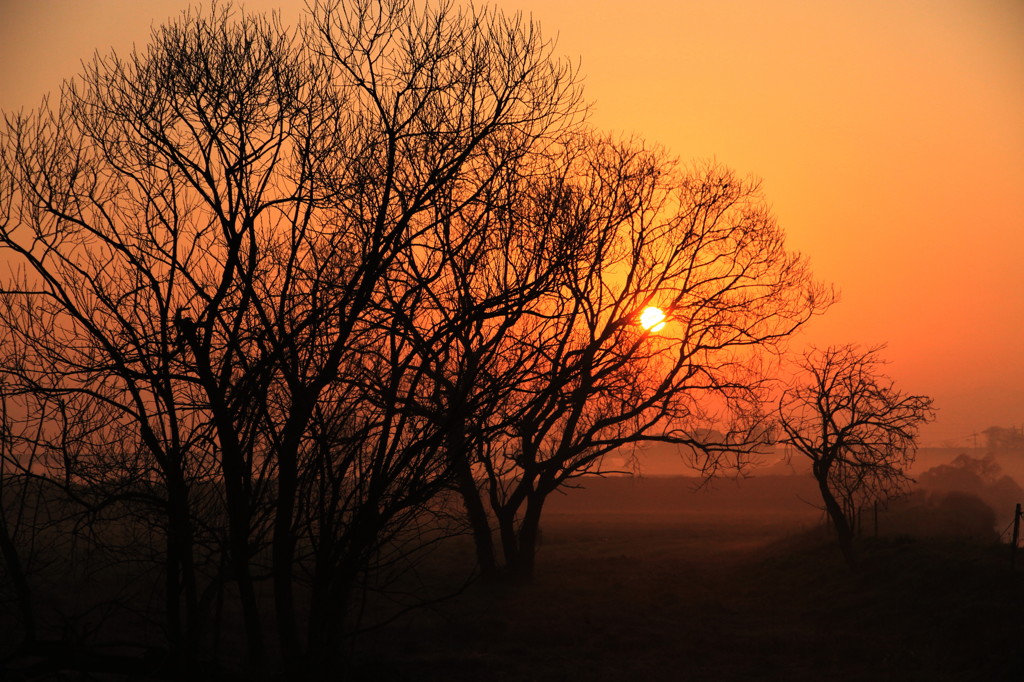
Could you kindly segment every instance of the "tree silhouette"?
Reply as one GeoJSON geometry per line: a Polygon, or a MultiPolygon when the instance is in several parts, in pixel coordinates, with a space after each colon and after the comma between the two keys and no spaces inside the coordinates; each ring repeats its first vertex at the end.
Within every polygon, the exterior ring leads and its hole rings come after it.
{"type": "Polygon", "coordinates": [[[783,442],[811,460],[813,475],[817,481],[826,511],[836,530],[840,546],[850,566],[857,564],[852,547],[856,510],[875,501],[884,501],[903,491],[909,480],[905,471],[914,459],[918,428],[933,417],[932,400],[925,396],[910,395],[897,390],[892,380],[882,372],[881,346],[864,349],[851,345],[809,350],[799,363],[800,374],[779,400],[778,412],[783,442]]]}
{"type": "Polygon", "coordinates": [[[419,551],[445,533],[446,493],[458,491],[485,571],[498,569],[497,546],[507,568],[524,578],[531,574],[545,498],[621,446],[653,440],[693,447],[709,474],[763,440],[766,353],[832,300],[800,257],[789,252],[754,183],[713,165],[686,168],[662,152],[589,132],[576,71],[528,19],[445,2],[420,7],[406,0],[318,0],[299,29],[219,5],[155,29],[148,48],[95,58],[37,111],[7,115],[0,137],[0,252],[12,266],[0,279],[3,498],[58,509],[71,523],[15,527],[5,505],[0,538],[29,637],[54,626],[35,620],[21,532],[76,533],[81,528],[112,568],[140,561],[163,583],[158,591],[171,664],[183,673],[218,655],[225,613],[238,614],[251,667],[277,662],[283,676],[325,675],[336,668],[346,637],[358,629],[360,597],[414,563],[419,551]],[[643,330],[637,316],[649,304],[667,311],[667,325],[657,332],[643,330]],[[22,479],[53,492],[54,500],[8,484],[22,479]]]}
{"type": "Polygon", "coordinates": [[[430,511],[426,503],[447,483],[451,459],[443,453],[447,419],[419,407],[439,372],[392,329],[419,293],[399,276],[419,267],[425,254],[459,254],[464,247],[445,229],[511,166],[579,118],[581,108],[575,74],[528,21],[489,10],[459,10],[448,4],[420,9],[402,0],[313,3],[309,20],[299,32],[222,6],[157,28],[149,47],[126,57],[98,57],[62,89],[58,102],[8,117],[0,149],[5,205],[0,244],[16,268],[4,282],[3,323],[21,354],[4,365],[5,377],[27,401],[54,400],[67,417],[36,438],[52,456],[36,475],[62,482],[68,496],[83,490],[124,502],[135,516],[156,517],[172,656],[186,665],[208,654],[217,634],[210,606],[237,593],[250,660],[259,663],[268,650],[257,580],[270,576],[276,631],[283,659],[306,669],[329,670],[354,619],[355,592],[402,535],[430,511]]]}
{"type": "Polygon", "coordinates": [[[813,282],[803,259],[784,250],[781,232],[759,201],[757,185],[718,167],[683,168],[661,152],[596,136],[576,134],[548,151],[554,162],[530,159],[529,186],[503,185],[503,195],[485,198],[501,210],[490,213],[487,233],[495,236],[432,274],[427,285],[437,305],[434,315],[406,322],[422,348],[446,355],[442,415],[457,409],[449,445],[484,573],[494,573],[498,565],[490,523],[495,522],[506,569],[525,579],[532,573],[541,513],[547,496],[573,478],[599,468],[602,457],[616,448],[652,440],[695,448],[708,472],[757,445],[764,431],[760,425],[765,383],[757,368],[764,353],[831,302],[831,292],[813,282]],[[653,303],[668,311],[669,323],[657,334],[639,326],[639,312],[653,303]]]}

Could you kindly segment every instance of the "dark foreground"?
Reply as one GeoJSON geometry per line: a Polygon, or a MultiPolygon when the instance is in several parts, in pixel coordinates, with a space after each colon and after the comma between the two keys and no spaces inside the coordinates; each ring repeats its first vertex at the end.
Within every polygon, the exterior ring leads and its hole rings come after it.
{"type": "MultiPolygon", "coordinates": [[[[471,583],[459,596],[410,613],[358,637],[347,670],[338,670],[337,680],[433,680],[450,682],[485,680],[815,680],[1024,680],[1024,556],[1019,557],[1016,573],[1009,569],[1009,547],[993,539],[942,537],[891,532],[860,539],[861,570],[850,572],[815,509],[802,500],[813,499],[813,486],[793,478],[725,484],[710,493],[689,491],[681,480],[592,481],[587,489],[553,501],[546,515],[536,576],[533,585],[471,583]]],[[[460,585],[472,553],[468,539],[456,538],[420,567],[418,578],[425,585],[460,585]]],[[[67,671],[32,674],[20,660],[15,668],[0,669],[0,680],[112,680],[155,679],[131,674],[97,676],[67,671]]],[[[386,604],[367,604],[367,622],[389,615],[386,604]]],[[[259,670],[230,679],[258,679],[259,670]]],[[[228,679],[211,671],[208,680],[228,679]]]]}
{"type": "Polygon", "coordinates": [[[653,511],[628,514],[586,510],[555,514],[547,520],[535,584],[524,587],[475,585],[456,600],[365,637],[356,680],[1024,680],[1024,569],[1010,574],[1008,546],[976,540],[895,536],[860,541],[861,571],[851,574],[831,539],[805,507],[791,507],[771,514],[719,509],[696,513],[653,511]]]}

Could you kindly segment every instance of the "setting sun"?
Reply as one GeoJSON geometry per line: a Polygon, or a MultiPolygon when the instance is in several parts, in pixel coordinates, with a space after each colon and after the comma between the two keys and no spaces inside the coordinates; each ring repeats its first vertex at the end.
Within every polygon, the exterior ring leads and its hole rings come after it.
{"type": "Polygon", "coordinates": [[[658,332],[664,328],[666,323],[666,317],[664,312],[660,309],[656,307],[651,306],[644,309],[640,316],[640,323],[643,328],[649,331],[658,332]]]}

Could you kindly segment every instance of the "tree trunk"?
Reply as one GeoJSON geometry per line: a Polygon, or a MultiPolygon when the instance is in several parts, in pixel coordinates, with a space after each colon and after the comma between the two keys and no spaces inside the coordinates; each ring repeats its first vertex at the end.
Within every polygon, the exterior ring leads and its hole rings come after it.
{"type": "Polygon", "coordinates": [[[251,491],[252,473],[245,470],[245,459],[235,437],[235,433],[229,421],[222,417],[217,421],[228,422],[227,426],[218,423],[218,431],[221,438],[221,453],[228,521],[228,536],[230,567],[238,586],[249,658],[253,664],[260,665],[265,659],[265,646],[260,615],[250,566],[252,506],[251,491]]]}
{"type": "Polygon", "coordinates": [[[518,551],[515,558],[515,562],[509,564],[510,571],[515,579],[522,582],[531,582],[534,576],[536,554],[540,533],[540,522],[542,510],[547,494],[536,489],[527,499],[525,512],[519,528],[518,539],[518,551]]]}
{"type": "Polygon", "coordinates": [[[488,515],[483,503],[479,489],[473,476],[470,461],[464,447],[460,447],[461,437],[452,435],[449,439],[449,455],[456,479],[457,489],[460,494],[473,537],[476,555],[482,577],[487,580],[493,580],[498,575],[495,547],[488,515]]]}
{"type": "Polygon", "coordinates": [[[238,584],[240,601],[242,609],[248,651],[250,660],[257,665],[262,664],[266,658],[264,641],[257,598],[248,560],[250,545],[248,541],[248,533],[232,532],[231,547],[231,566],[238,584]]]}
{"type": "Polygon", "coordinates": [[[506,572],[511,579],[518,582],[530,582],[533,578],[537,546],[539,538],[541,513],[547,492],[533,490],[526,496],[525,508],[520,524],[516,525],[518,505],[512,503],[496,512],[498,521],[506,572]]]}
{"type": "Polygon", "coordinates": [[[200,340],[195,323],[181,319],[177,323],[195,357],[195,370],[203,385],[212,415],[213,424],[220,447],[220,464],[224,487],[228,525],[228,553],[233,577],[238,582],[249,660],[258,667],[265,659],[265,647],[260,616],[249,561],[252,548],[251,540],[253,471],[247,469],[247,462],[233,412],[230,408],[227,392],[215,375],[208,345],[200,340]]]}
{"type": "Polygon", "coordinates": [[[272,545],[272,569],[276,620],[282,656],[286,662],[295,661],[300,655],[300,646],[297,632],[293,582],[293,570],[295,539],[292,530],[297,482],[297,472],[294,458],[282,456],[279,460],[278,500],[274,522],[272,545]]]}
{"type": "Polygon", "coordinates": [[[818,472],[816,471],[820,491],[828,514],[836,530],[838,542],[847,564],[853,569],[857,568],[857,563],[853,548],[853,529],[840,504],[830,490],[827,483],[827,472],[822,476],[818,476],[818,472]]]}
{"type": "Polygon", "coordinates": [[[230,565],[233,577],[237,581],[249,656],[251,662],[257,665],[262,664],[265,659],[265,647],[259,612],[259,608],[249,563],[249,557],[251,550],[249,501],[244,488],[236,478],[237,474],[234,467],[227,464],[231,454],[224,454],[225,481],[229,528],[228,536],[230,565]]]}
{"type": "Polygon", "coordinates": [[[335,680],[347,677],[340,668],[344,663],[345,629],[355,577],[354,573],[344,570],[342,575],[335,575],[326,593],[324,616],[317,626],[316,631],[311,633],[306,661],[308,679],[321,680],[335,680]]]}
{"type": "Polygon", "coordinates": [[[0,509],[0,551],[13,585],[23,625],[26,644],[35,640],[35,623],[33,606],[30,587],[16,548],[9,532],[7,521],[2,509],[0,509]]]}
{"type": "Polygon", "coordinates": [[[319,548],[312,582],[311,599],[306,638],[307,645],[305,658],[301,661],[302,667],[293,669],[302,675],[298,679],[337,679],[346,677],[338,667],[343,662],[345,629],[349,621],[352,595],[359,572],[358,555],[372,538],[367,538],[360,529],[349,529],[359,537],[342,538],[335,536],[319,548]],[[338,543],[345,548],[339,552],[338,543]]]}
{"type": "MultiPolygon", "coordinates": [[[[181,660],[187,657],[183,641],[181,611],[180,605],[181,597],[179,574],[180,559],[176,542],[172,535],[172,531],[168,528],[164,561],[165,579],[165,608],[167,624],[167,634],[171,651],[174,658],[181,660]]],[[[170,521],[169,526],[174,524],[170,521]]]]}
{"type": "Polygon", "coordinates": [[[193,539],[188,504],[187,488],[178,470],[168,471],[167,488],[167,555],[165,559],[166,571],[166,604],[168,623],[175,655],[186,668],[195,662],[198,653],[200,634],[202,627],[192,550],[193,539]]]}
{"type": "Polygon", "coordinates": [[[498,523],[505,566],[510,573],[514,572],[514,567],[519,564],[519,548],[518,535],[516,527],[516,508],[507,506],[495,511],[498,523]]]}

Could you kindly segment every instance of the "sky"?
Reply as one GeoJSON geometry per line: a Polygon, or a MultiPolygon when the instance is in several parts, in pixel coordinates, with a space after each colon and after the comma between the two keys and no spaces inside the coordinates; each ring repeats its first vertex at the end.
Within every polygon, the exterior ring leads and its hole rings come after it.
{"type": "MultiPolygon", "coordinates": [[[[887,343],[888,371],[902,390],[934,397],[939,417],[922,431],[923,446],[967,446],[989,425],[1024,427],[1024,0],[590,0],[497,0],[503,10],[532,16],[565,56],[578,59],[597,127],[643,138],[687,159],[710,159],[762,179],[764,194],[794,249],[807,255],[818,277],[837,286],[842,300],[794,340],[794,346],[887,343]]],[[[96,50],[125,52],[148,41],[150,28],[193,4],[186,0],[0,0],[0,110],[32,108],[96,50]]],[[[249,10],[281,9],[283,20],[292,24],[302,8],[302,0],[247,0],[249,10]]]]}

